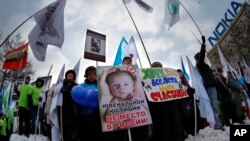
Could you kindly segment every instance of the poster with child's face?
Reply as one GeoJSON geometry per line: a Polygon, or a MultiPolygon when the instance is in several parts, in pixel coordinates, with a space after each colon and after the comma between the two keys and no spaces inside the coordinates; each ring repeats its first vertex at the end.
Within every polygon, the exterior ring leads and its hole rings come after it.
{"type": "Polygon", "coordinates": [[[181,83],[180,77],[175,69],[167,68],[144,68],[146,69],[141,69],[140,76],[143,82],[143,87],[145,91],[147,97],[149,101],[156,102],[161,102],[173,100],[180,99],[188,97],[187,91],[185,86],[181,83]]]}
{"type": "Polygon", "coordinates": [[[97,67],[98,88],[99,92],[99,104],[102,126],[102,132],[112,131],[131,128],[146,125],[153,123],[152,122],[145,95],[143,89],[140,77],[139,78],[138,72],[135,66],[131,65],[125,65],[121,66],[103,66],[97,67]]]}

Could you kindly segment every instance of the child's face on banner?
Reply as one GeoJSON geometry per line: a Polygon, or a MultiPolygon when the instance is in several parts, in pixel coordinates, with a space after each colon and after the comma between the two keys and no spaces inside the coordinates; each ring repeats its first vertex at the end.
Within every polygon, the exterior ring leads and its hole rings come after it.
{"type": "Polygon", "coordinates": [[[112,77],[114,78],[111,78],[111,80],[109,84],[109,86],[112,96],[123,99],[125,99],[132,95],[134,90],[134,82],[132,78],[127,74],[120,74],[118,75],[112,77]]]}

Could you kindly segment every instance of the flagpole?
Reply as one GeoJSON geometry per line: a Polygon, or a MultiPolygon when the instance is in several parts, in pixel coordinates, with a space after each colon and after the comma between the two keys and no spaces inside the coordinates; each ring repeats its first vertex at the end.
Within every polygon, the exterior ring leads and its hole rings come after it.
{"type": "MultiPolygon", "coordinates": [[[[122,0],[125,7],[132,21],[137,32],[143,47],[145,52],[150,65],[151,67],[151,61],[150,60],[147,52],[144,44],[140,34],[134,20],[126,5],[124,1],[125,0],[122,0]]],[[[138,54],[138,56],[139,56],[139,55],[138,54]]]]}
{"type": "Polygon", "coordinates": [[[201,46],[201,44],[202,44],[196,35],[191,31],[190,31],[197,40],[201,46]]]}
{"type": "Polygon", "coordinates": [[[194,23],[201,35],[202,37],[203,35],[200,29],[195,21],[189,12],[183,4],[179,1],[180,4],[184,9],[190,17],[194,23]]]}
{"type": "MultiPolygon", "coordinates": [[[[24,21],[10,33],[6,38],[1,44],[0,46],[1,48],[3,44],[8,40],[11,35],[25,23],[34,16],[37,12],[36,13],[29,17],[24,21]]],[[[40,10],[39,9],[39,11],[40,11],[40,10]]]]}
{"type": "MultiPolygon", "coordinates": [[[[139,57],[138,57],[141,68],[142,68],[142,65],[140,57],[139,57]]],[[[139,56],[139,54],[137,55],[139,56]]]]}
{"type": "Polygon", "coordinates": [[[53,65],[53,63],[50,68],[47,76],[49,76],[51,72],[53,65]]]}

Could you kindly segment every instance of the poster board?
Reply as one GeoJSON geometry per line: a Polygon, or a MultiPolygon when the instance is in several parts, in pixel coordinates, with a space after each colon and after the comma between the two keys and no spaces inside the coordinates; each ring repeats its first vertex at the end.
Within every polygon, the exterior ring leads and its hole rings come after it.
{"type": "Polygon", "coordinates": [[[143,90],[141,80],[138,71],[135,66],[131,65],[124,65],[122,66],[107,66],[97,67],[97,73],[99,96],[99,106],[101,118],[102,128],[103,132],[119,130],[131,128],[151,124],[152,122],[145,94],[143,90]]]}
{"type": "Polygon", "coordinates": [[[104,62],[106,61],[105,52],[106,54],[106,35],[101,34],[90,30],[87,30],[86,37],[85,45],[84,58],[88,59],[93,60],[104,62]]]}
{"type": "Polygon", "coordinates": [[[161,102],[168,101],[185,98],[188,97],[187,91],[187,87],[183,85],[182,84],[179,76],[176,70],[175,69],[167,68],[144,68],[146,69],[141,69],[140,76],[143,82],[143,87],[147,97],[149,101],[154,102],[161,102]]]}

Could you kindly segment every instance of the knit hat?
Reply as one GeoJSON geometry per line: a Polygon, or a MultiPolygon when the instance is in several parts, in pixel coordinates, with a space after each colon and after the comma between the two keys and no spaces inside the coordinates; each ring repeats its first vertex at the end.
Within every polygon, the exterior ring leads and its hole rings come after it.
{"type": "Polygon", "coordinates": [[[40,78],[37,78],[36,82],[40,81],[39,82],[41,83],[41,88],[44,84],[44,80],[40,78]]]}
{"type": "Polygon", "coordinates": [[[25,80],[29,80],[30,82],[31,78],[29,75],[26,75],[25,78],[25,80]]]}
{"type": "Polygon", "coordinates": [[[94,71],[96,72],[96,68],[94,66],[90,66],[85,70],[85,74],[84,77],[87,77],[89,73],[89,72],[94,71]]]}
{"type": "Polygon", "coordinates": [[[76,74],[74,70],[68,70],[65,74],[65,78],[67,78],[67,75],[71,73],[72,74],[73,74],[74,79],[73,77],[74,81],[76,78],[76,74]]]}
{"type": "Polygon", "coordinates": [[[151,64],[152,69],[153,68],[158,68],[156,67],[162,68],[163,67],[161,63],[159,62],[155,62],[151,64]]]}

